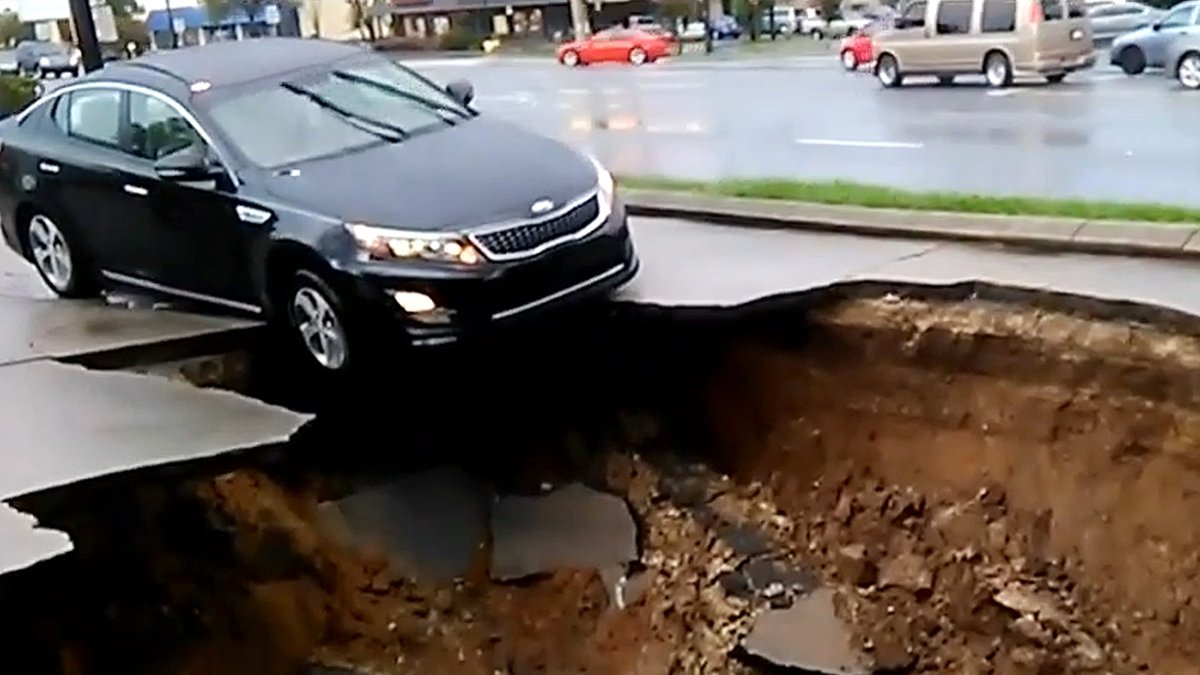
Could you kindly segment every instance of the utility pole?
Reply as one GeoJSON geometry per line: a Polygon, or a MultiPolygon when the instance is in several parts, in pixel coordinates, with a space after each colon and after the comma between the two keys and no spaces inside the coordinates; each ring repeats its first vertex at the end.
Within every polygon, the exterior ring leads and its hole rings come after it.
{"type": "Polygon", "coordinates": [[[575,39],[583,39],[590,35],[590,30],[588,18],[588,11],[584,0],[569,0],[569,5],[573,28],[575,32],[575,39]]]}
{"type": "Polygon", "coordinates": [[[173,12],[170,0],[165,0],[165,9],[168,23],[170,27],[172,49],[176,49],[179,47],[178,40],[178,33],[175,26],[173,12]]]}
{"type": "Polygon", "coordinates": [[[703,4],[703,20],[705,28],[705,49],[706,53],[711,54],[714,50],[713,37],[712,10],[712,4],[711,0],[700,0],[703,4]]]}
{"type": "Polygon", "coordinates": [[[85,72],[91,72],[99,69],[103,66],[103,62],[94,19],[89,0],[70,0],[70,6],[74,30],[85,72]]]}

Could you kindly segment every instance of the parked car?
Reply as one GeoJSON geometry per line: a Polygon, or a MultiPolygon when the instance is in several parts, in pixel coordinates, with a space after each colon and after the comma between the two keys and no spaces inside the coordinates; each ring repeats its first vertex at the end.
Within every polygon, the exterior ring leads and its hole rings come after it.
{"type": "Polygon", "coordinates": [[[861,31],[876,20],[875,16],[868,14],[848,14],[835,17],[828,21],[825,31],[824,36],[832,38],[842,38],[847,37],[861,31]]]}
{"type": "Polygon", "coordinates": [[[874,52],[873,39],[869,28],[843,39],[839,48],[839,58],[844,68],[848,71],[856,71],[863,65],[868,64],[874,61],[874,52]]]}
{"type": "Polygon", "coordinates": [[[800,17],[796,9],[792,7],[776,6],[769,12],[763,12],[760,16],[760,30],[768,34],[773,31],[777,35],[788,35],[796,33],[800,26],[800,17]]]}
{"type": "Polygon", "coordinates": [[[66,74],[79,74],[81,61],[79,51],[70,46],[49,42],[30,40],[18,43],[16,49],[16,58],[18,69],[21,73],[41,77],[52,75],[59,77],[66,74]]]}
{"type": "Polygon", "coordinates": [[[1163,11],[1131,0],[1091,6],[1087,8],[1087,13],[1092,25],[1094,39],[1097,44],[1110,44],[1116,37],[1153,24],[1163,18],[1163,11]]]}
{"type": "Polygon", "coordinates": [[[105,67],[49,92],[17,116],[0,123],[5,155],[0,167],[0,223],[6,244],[30,261],[50,289],[62,297],[87,297],[111,287],[129,287],[264,317],[281,329],[310,361],[331,374],[370,366],[405,346],[444,344],[621,286],[639,267],[612,176],[599,162],[554,140],[481,115],[470,106],[474,90],[464,81],[441,87],[373,50],[329,41],[280,37],[160,51],[105,67]]]}
{"type": "Polygon", "coordinates": [[[808,35],[815,39],[822,39],[828,34],[828,23],[823,17],[819,8],[807,7],[798,10],[798,14],[799,24],[797,32],[808,35]]]}
{"type": "Polygon", "coordinates": [[[952,83],[955,76],[982,73],[989,87],[1008,87],[1017,71],[1039,73],[1052,83],[1060,82],[1071,72],[1092,67],[1095,59],[1091,28],[1082,4],[1075,0],[916,0],[909,4],[893,22],[894,27],[874,35],[877,77],[886,88],[900,86],[908,75],[934,75],[944,84],[952,83]]]}
{"type": "Polygon", "coordinates": [[[718,40],[729,39],[739,39],[743,33],[743,29],[734,17],[727,15],[722,15],[712,20],[710,26],[713,38],[718,40]]]}
{"type": "Polygon", "coordinates": [[[597,32],[588,38],[565,43],[558,48],[557,57],[560,63],[569,66],[576,66],[607,62],[625,62],[635,65],[640,65],[657,60],[672,53],[672,40],[669,36],[636,29],[613,28],[597,32]]]}
{"type": "Polygon", "coordinates": [[[1172,42],[1188,31],[1193,31],[1200,27],[1200,2],[1192,0],[1175,5],[1159,20],[1149,25],[1114,39],[1109,50],[1109,59],[1112,64],[1117,65],[1128,75],[1139,75],[1148,68],[1163,68],[1168,62],[1166,57],[1172,42]]]}
{"type": "Polygon", "coordinates": [[[707,25],[702,21],[688,21],[678,35],[680,40],[686,42],[691,42],[702,41],[706,39],[709,31],[707,25]]]}
{"type": "Polygon", "coordinates": [[[1164,58],[1164,71],[1167,76],[1176,79],[1183,88],[1194,91],[1200,89],[1200,33],[1183,34],[1170,42],[1164,58]]]}

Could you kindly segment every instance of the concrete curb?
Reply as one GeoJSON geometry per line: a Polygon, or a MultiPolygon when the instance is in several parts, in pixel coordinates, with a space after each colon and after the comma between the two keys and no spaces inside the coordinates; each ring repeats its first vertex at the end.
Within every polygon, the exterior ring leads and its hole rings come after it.
{"type": "Polygon", "coordinates": [[[1098,253],[1162,257],[1200,257],[1200,223],[1169,224],[1123,221],[1095,221],[1052,217],[991,215],[875,208],[702,195],[682,192],[627,189],[622,192],[631,215],[688,219],[751,227],[818,231],[879,237],[997,243],[1060,252],[1098,253]]]}

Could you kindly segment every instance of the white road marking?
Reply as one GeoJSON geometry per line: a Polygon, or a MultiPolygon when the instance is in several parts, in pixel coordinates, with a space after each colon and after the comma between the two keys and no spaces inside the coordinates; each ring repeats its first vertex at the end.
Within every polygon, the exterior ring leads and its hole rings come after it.
{"type": "Polygon", "coordinates": [[[701,134],[705,132],[703,126],[696,122],[690,122],[682,125],[676,124],[653,124],[645,126],[645,131],[652,134],[701,134]]]}
{"type": "Polygon", "coordinates": [[[703,88],[703,84],[692,82],[655,82],[653,83],[645,83],[639,85],[639,89],[646,91],[667,91],[690,90],[695,90],[703,88]]]}
{"type": "Polygon", "coordinates": [[[531,104],[534,100],[534,96],[526,92],[515,92],[506,94],[481,95],[476,98],[485,102],[531,104]]]}
{"type": "Polygon", "coordinates": [[[873,141],[803,138],[799,138],[794,141],[802,145],[851,147],[886,149],[920,149],[925,146],[921,143],[894,141],[873,141]]]}
{"type": "Polygon", "coordinates": [[[427,67],[448,67],[463,66],[463,67],[480,65],[486,61],[483,57],[464,57],[460,58],[447,58],[439,59],[435,58],[425,59],[414,59],[402,62],[405,66],[416,69],[427,67]]]}
{"type": "Polygon", "coordinates": [[[991,89],[986,92],[986,96],[999,97],[1005,97],[1014,95],[1020,93],[1021,89],[1009,88],[1004,89],[991,89]]]}
{"type": "Polygon", "coordinates": [[[557,90],[559,94],[570,95],[588,95],[591,91],[587,89],[577,88],[562,88],[557,90]]]}

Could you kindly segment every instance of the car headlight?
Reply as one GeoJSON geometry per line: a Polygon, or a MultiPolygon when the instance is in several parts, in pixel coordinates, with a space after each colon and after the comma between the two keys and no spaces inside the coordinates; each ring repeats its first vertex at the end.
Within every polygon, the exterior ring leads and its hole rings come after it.
{"type": "Polygon", "coordinates": [[[482,257],[477,249],[464,237],[457,234],[414,232],[362,224],[349,223],[344,225],[346,231],[352,236],[364,258],[369,260],[424,261],[466,265],[474,265],[482,262],[482,257]]]}
{"type": "Polygon", "coordinates": [[[611,205],[615,196],[615,181],[611,173],[594,157],[589,155],[589,159],[592,163],[595,169],[597,176],[598,191],[600,196],[605,203],[611,205]]]}

